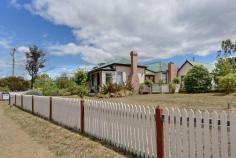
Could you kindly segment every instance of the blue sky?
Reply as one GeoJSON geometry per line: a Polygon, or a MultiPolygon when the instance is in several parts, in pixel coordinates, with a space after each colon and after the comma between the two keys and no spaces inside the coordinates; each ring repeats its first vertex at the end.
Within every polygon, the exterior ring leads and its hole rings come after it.
{"type": "Polygon", "coordinates": [[[182,11],[180,11],[178,6],[172,5],[173,1],[167,2],[160,0],[158,4],[152,0],[148,0],[141,9],[139,2],[113,2],[105,0],[99,2],[80,0],[57,1],[43,0],[0,0],[0,77],[11,75],[11,59],[9,54],[10,48],[14,47],[18,48],[17,55],[17,61],[18,65],[16,71],[16,75],[27,76],[22,65],[24,60],[24,53],[29,45],[36,44],[46,52],[46,66],[43,71],[55,76],[63,72],[71,72],[80,67],[90,68],[100,62],[111,60],[115,58],[129,58],[129,53],[133,48],[138,51],[140,61],[146,63],[161,60],[167,62],[172,61],[180,65],[187,59],[191,60],[193,56],[197,62],[211,63],[215,62],[216,52],[219,48],[221,40],[231,37],[233,41],[236,36],[236,31],[231,28],[235,28],[235,22],[228,21],[224,31],[217,24],[224,23],[226,19],[230,18],[235,15],[235,11],[229,14],[217,8],[224,6],[230,9],[230,1],[226,4],[221,4],[220,0],[213,4],[214,11],[204,6],[211,2],[211,0],[207,0],[202,5],[196,6],[197,1],[193,0],[194,4],[185,1],[184,5],[180,3],[182,11]],[[219,16],[217,15],[224,15],[225,19],[208,20],[219,16]],[[171,10],[167,13],[161,8],[169,9],[171,10]],[[203,10],[210,13],[206,13],[202,14],[203,10]],[[157,6],[161,6],[159,10],[157,6]],[[191,10],[188,9],[191,5],[191,10]],[[144,10],[146,11],[140,14],[144,10]]]}
{"type": "MultiPolygon", "coordinates": [[[[46,58],[46,68],[42,71],[46,71],[50,70],[49,72],[55,74],[52,72],[59,73],[59,71],[65,72],[73,70],[81,65],[87,63],[83,61],[79,55],[73,55],[59,56],[50,54],[45,47],[50,44],[61,43],[74,42],[75,40],[71,32],[71,29],[65,26],[56,25],[44,19],[39,16],[31,14],[30,12],[24,9],[17,8],[9,3],[9,1],[0,1],[0,20],[0,40],[4,40],[8,41],[9,47],[19,47],[24,46],[26,47],[30,45],[35,44],[42,48],[47,53],[46,58]]],[[[0,46],[0,55],[5,59],[3,63],[6,63],[6,66],[1,65],[1,69],[0,75],[5,76],[11,75],[11,68],[9,68],[9,64],[11,59],[9,53],[10,49],[2,46],[0,46]]],[[[16,75],[25,75],[24,67],[20,67],[16,66],[16,75]]],[[[24,55],[23,52],[16,52],[23,55],[16,55],[16,63],[22,63],[21,56],[24,55]]]]}

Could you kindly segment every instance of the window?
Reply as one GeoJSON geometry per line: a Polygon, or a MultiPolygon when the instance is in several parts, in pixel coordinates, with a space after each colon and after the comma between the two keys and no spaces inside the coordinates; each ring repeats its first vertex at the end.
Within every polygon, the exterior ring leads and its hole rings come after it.
{"type": "Polygon", "coordinates": [[[145,78],[145,80],[149,80],[153,82],[155,82],[155,76],[153,75],[146,75],[145,78]]]}
{"type": "Polygon", "coordinates": [[[166,73],[162,73],[162,77],[161,78],[166,85],[167,82],[167,77],[166,73]]]}
{"type": "Polygon", "coordinates": [[[91,78],[92,82],[92,86],[94,86],[94,74],[92,74],[91,78]]]}
{"type": "Polygon", "coordinates": [[[122,84],[123,82],[123,72],[117,72],[117,74],[116,78],[117,84],[122,84]]]}
{"type": "Polygon", "coordinates": [[[112,83],[112,74],[110,73],[106,73],[106,84],[108,84],[112,83]]]}

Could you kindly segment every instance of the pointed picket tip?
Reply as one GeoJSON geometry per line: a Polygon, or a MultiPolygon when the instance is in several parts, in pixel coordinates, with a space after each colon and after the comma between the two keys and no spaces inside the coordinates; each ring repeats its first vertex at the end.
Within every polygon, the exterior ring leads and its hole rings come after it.
{"type": "Polygon", "coordinates": [[[169,115],[169,111],[168,107],[165,107],[164,110],[164,114],[168,116],[169,115]]]}
{"type": "Polygon", "coordinates": [[[224,120],[227,120],[228,116],[226,112],[224,111],[220,113],[220,118],[224,120]]]}
{"type": "Polygon", "coordinates": [[[217,119],[218,121],[218,113],[215,111],[212,112],[212,117],[213,119],[217,119]]]}
{"type": "Polygon", "coordinates": [[[198,109],[195,113],[195,116],[198,117],[202,117],[202,112],[199,110],[198,109]]]}
{"type": "Polygon", "coordinates": [[[181,112],[182,116],[186,116],[187,118],[187,114],[188,114],[186,109],[182,109],[181,112]]]}
{"type": "Polygon", "coordinates": [[[189,118],[192,118],[193,120],[194,116],[194,112],[193,109],[189,109],[191,110],[188,110],[188,114],[189,118]]]}
{"type": "Polygon", "coordinates": [[[176,115],[176,116],[180,117],[181,116],[181,112],[179,108],[177,108],[175,109],[176,115]]]}

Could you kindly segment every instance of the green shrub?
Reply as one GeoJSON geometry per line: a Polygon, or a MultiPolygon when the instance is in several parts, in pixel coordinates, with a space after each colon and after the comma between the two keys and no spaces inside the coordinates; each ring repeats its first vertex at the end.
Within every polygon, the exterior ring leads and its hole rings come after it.
{"type": "Polygon", "coordinates": [[[145,80],[144,83],[147,87],[152,87],[153,83],[151,80],[145,80]]]}
{"type": "Polygon", "coordinates": [[[10,90],[8,86],[4,86],[6,87],[0,87],[0,92],[10,92],[10,90]]]}
{"type": "Polygon", "coordinates": [[[68,75],[64,73],[59,76],[61,77],[58,77],[55,81],[56,84],[59,89],[65,89],[74,85],[75,85],[75,82],[67,76],[68,75]]]}
{"type": "MultiPolygon", "coordinates": [[[[73,95],[77,95],[78,93],[78,86],[75,82],[71,82],[69,86],[66,88],[67,92],[70,92],[72,96],[73,95]]],[[[84,86],[85,86],[85,85],[84,84],[84,86]]]]}
{"type": "Polygon", "coordinates": [[[192,93],[201,93],[208,92],[211,88],[212,77],[211,76],[207,69],[201,65],[196,65],[198,66],[193,66],[193,68],[188,72],[184,78],[184,86],[187,92],[192,93]]]}
{"type": "Polygon", "coordinates": [[[59,97],[60,96],[64,96],[64,95],[67,91],[67,89],[59,89],[58,92],[59,97]]]}
{"type": "Polygon", "coordinates": [[[65,91],[67,92],[63,93],[63,96],[68,96],[72,95],[71,92],[65,91]]]}
{"type": "Polygon", "coordinates": [[[1,79],[0,80],[0,87],[8,87],[10,91],[24,91],[28,90],[30,86],[30,82],[21,77],[9,77],[1,79]]]}
{"type": "Polygon", "coordinates": [[[176,88],[176,84],[174,82],[170,82],[172,83],[169,83],[169,92],[171,93],[175,93],[176,88]]]}
{"type": "Polygon", "coordinates": [[[128,82],[127,82],[122,85],[122,89],[123,89],[133,92],[134,88],[130,81],[128,82]]]}
{"type": "Polygon", "coordinates": [[[84,70],[83,69],[79,69],[75,74],[74,78],[75,82],[79,85],[86,85],[88,81],[88,73],[84,70]]]}
{"type": "Polygon", "coordinates": [[[88,95],[89,91],[87,86],[85,85],[78,85],[78,90],[77,88],[78,92],[77,94],[82,98],[84,98],[85,95],[88,95]]]}
{"type": "Polygon", "coordinates": [[[219,78],[222,76],[224,76],[230,73],[236,73],[236,58],[234,57],[232,58],[226,58],[228,59],[220,58],[218,59],[215,65],[215,68],[213,72],[214,76],[214,80],[217,85],[218,85],[219,82],[219,78]]]}
{"type": "Polygon", "coordinates": [[[126,89],[125,85],[119,84],[113,83],[115,84],[112,83],[110,83],[106,85],[103,85],[102,89],[102,93],[105,94],[111,93],[115,93],[123,89],[126,89]]]}
{"type": "Polygon", "coordinates": [[[132,88],[131,84],[127,83],[128,84],[123,84],[109,83],[111,84],[106,84],[105,86],[105,83],[102,87],[102,92],[100,93],[105,94],[107,94],[112,97],[115,96],[119,97],[124,96],[125,96],[129,95],[133,93],[133,86],[132,88]]]}
{"type": "Polygon", "coordinates": [[[165,83],[164,82],[163,80],[159,80],[158,85],[161,86],[165,83]]]}
{"type": "Polygon", "coordinates": [[[59,92],[58,92],[59,90],[53,80],[50,78],[48,74],[41,74],[43,75],[38,76],[35,81],[34,86],[35,88],[43,93],[43,95],[48,96],[57,96],[59,92]]]}
{"type": "Polygon", "coordinates": [[[42,96],[43,95],[42,92],[41,92],[37,90],[32,90],[28,91],[24,94],[27,95],[33,95],[42,96]]]}
{"type": "Polygon", "coordinates": [[[139,85],[139,93],[142,94],[143,94],[144,86],[143,82],[142,84],[139,85]]]}
{"type": "Polygon", "coordinates": [[[180,84],[181,80],[180,77],[177,77],[173,79],[173,83],[178,84],[180,84]]]}
{"type": "Polygon", "coordinates": [[[222,77],[219,77],[219,85],[220,89],[227,93],[228,95],[231,91],[232,92],[236,90],[236,73],[230,73],[222,77]]]}

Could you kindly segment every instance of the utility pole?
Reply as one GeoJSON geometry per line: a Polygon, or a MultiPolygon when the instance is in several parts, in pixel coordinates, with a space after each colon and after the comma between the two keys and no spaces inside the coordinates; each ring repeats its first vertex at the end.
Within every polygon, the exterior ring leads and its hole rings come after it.
{"type": "Polygon", "coordinates": [[[12,77],[16,76],[15,75],[15,56],[16,48],[12,48],[11,50],[12,62],[12,77]]]}

